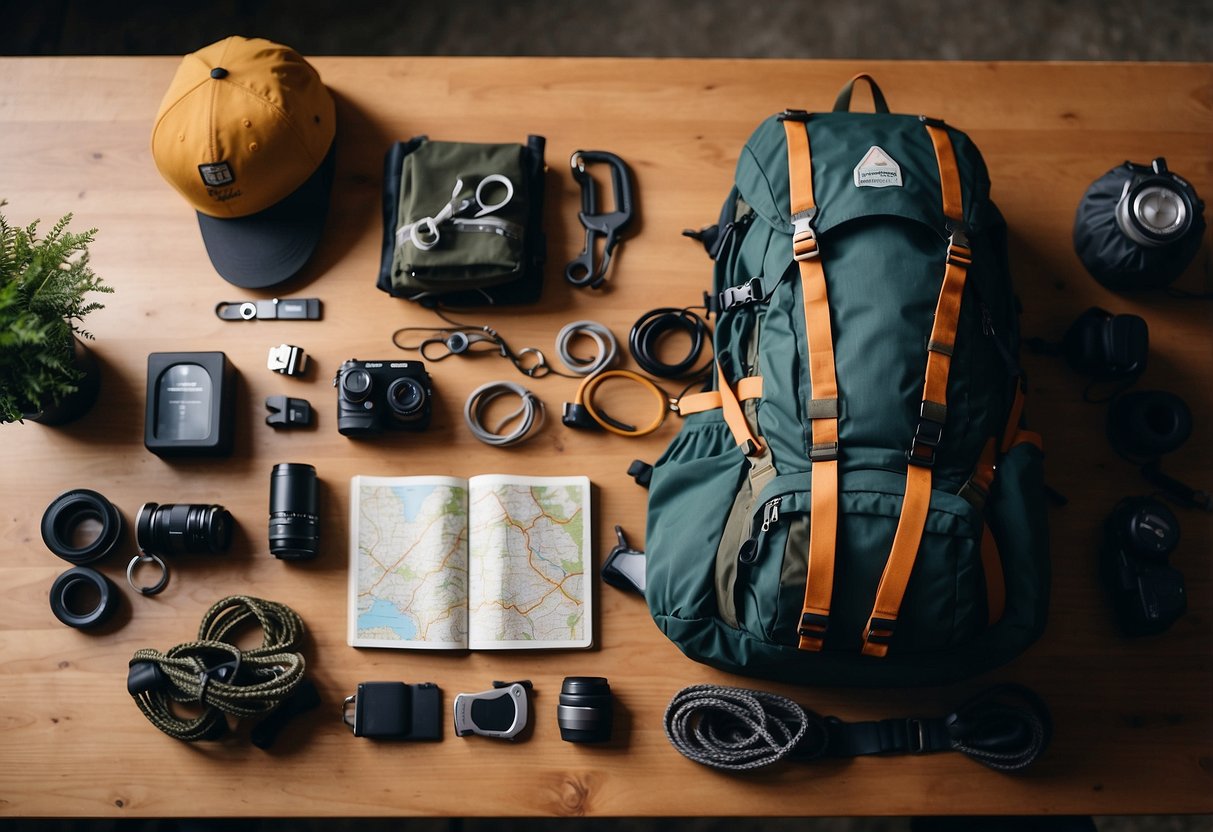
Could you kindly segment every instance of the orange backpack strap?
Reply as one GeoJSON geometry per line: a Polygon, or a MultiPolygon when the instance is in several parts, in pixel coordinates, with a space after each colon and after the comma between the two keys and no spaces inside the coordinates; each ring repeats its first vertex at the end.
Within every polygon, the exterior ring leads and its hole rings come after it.
{"type": "Polygon", "coordinates": [[[947,413],[946,390],[967,270],[971,262],[971,252],[964,234],[960,176],[950,138],[944,126],[928,121],[925,125],[935,150],[940,175],[943,206],[950,235],[945,270],[930,337],[920,413],[911,447],[907,454],[907,479],[902,509],[887,562],[878,586],[873,610],[863,637],[863,654],[873,656],[886,656],[924,530],[932,487],[932,469],[937,448],[941,441],[947,413]]]}
{"type": "Polygon", "coordinates": [[[803,298],[812,400],[807,403],[806,410],[811,423],[811,503],[808,568],[799,632],[799,649],[820,651],[827,630],[832,596],[838,515],[838,393],[826,282],[813,225],[816,214],[812,183],[812,167],[807,126],[803,121],[785,118],[783,122],[787,139],[791,218],[793,225],[793,255],[799,266],[803,298]]]}

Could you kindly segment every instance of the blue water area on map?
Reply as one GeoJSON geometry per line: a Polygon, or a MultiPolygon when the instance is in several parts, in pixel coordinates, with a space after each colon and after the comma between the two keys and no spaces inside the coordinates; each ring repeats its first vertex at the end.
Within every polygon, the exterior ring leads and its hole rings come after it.
{"type": "Polygon", "coordinates": [[[410,617],[402,612],[393,604],[385,600],[377,599],[370,610],[360,615],[358,619],[358,627],[360,631],[376,628],[383,628],[390,629],[400,640],[414,640],[417,635],[417,629],[416,622],[410,617]]]}
{"type": "Polygon", "coordinates": [[[402,486],[392,488],[392,492],[400,499],[404,518],[407,522],[414,522],[424,502],[434,491],[437,486],[429,485],[427,486],[402,486]]]}

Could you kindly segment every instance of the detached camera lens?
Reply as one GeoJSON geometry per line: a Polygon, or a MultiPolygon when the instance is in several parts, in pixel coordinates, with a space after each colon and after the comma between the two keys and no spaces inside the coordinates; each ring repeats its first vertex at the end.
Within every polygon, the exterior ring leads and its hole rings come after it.
{"type": "Polygon", "coordinates": [[[422,407],[425,401],[425,392],[420,382],[413,378],[405,376],[396,379],[392,382],[387,391],[387,399],[389,407],[398,418],[409,418],[415,416],[422,407]]]}
{"type": "Polygon", "coordinates": [[[558,724],[562,740],[575,743],[608,741],[611,737],[612,727],[612,698],[608,680],[603,677],[566,677],[563,682],[557,710],[558,724]]]}
{"type": "Polygon", "coordinates": [[[278,558],[288,560],[312,559],[317,555],[319,538],[318,495],[318,481],[314,465],[299,463],[282,463],[274,466],[271,475],[269,509],[269,543],[271,553],[278,558]]]}
{"type": "Polygon", "coordinates": [[[140,508],[136,523],[137,545],[144,553],[164,556],[197,553],[217,553],[226,550],[230,545],[233,527],[232,515],[222,505],[190,504],[159,504],[148,502],[140,508]]]}

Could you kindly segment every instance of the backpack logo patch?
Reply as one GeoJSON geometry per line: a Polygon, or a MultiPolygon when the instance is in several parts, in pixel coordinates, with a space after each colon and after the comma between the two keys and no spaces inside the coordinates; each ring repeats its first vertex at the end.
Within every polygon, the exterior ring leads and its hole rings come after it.
{"type": "Polygon", "coordinates": [[[882,149],[878,146],[872,146],[863,157],[853,170],[854,183],[856,187],[867,187],[880,188],[894,186],[899,187],[903,186],[901,169],[897,162],[882,149]]]}

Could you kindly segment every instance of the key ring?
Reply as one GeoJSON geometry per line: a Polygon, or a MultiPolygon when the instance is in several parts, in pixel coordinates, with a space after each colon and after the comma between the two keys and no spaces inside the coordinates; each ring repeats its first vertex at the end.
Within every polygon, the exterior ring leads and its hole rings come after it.
{"type": "Polygon", "coordinates": [[[126,572],[127,582],[133,589],[146,596],[155,595],[162,591],[168,583],[169,577],[169,567],[158,555],[141,552],[130,560],[126,572]],[[150,585],[135,584],[134,573],[137,566],[144,564],[154,564],[158,566],[160,571],[160,576],[158,581],[150,585]]]}

